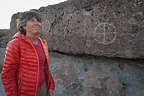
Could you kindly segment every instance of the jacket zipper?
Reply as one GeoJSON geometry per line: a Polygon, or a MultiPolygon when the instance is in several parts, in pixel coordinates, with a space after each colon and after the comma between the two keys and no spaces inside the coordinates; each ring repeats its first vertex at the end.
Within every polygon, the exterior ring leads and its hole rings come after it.
{"type": "Polygon", "coordinates": [[[37,56],[38,62],[38,73],[37,78],[36,89],[35,96],[37,96],[38,88],[39,76],[39,59],[36,49],[35,49],[33,44],[31,44],[34,49],[37,56]]]}
{"type": "Polygon", "coordinates": [[[20,75],[19,79],[18,84],[18,89],[19,89],[21,84],[22,78],[22,72],[20,70],[20,74],[19,77],[20,75]]]}

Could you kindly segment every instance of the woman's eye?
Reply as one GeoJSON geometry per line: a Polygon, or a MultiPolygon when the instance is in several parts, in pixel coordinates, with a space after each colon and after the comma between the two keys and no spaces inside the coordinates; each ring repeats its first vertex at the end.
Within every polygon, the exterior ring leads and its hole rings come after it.
{"type": "Polygon", "coordinates": [[[36,21],[32,19],[31,19],[32,22],[36,21]]]}

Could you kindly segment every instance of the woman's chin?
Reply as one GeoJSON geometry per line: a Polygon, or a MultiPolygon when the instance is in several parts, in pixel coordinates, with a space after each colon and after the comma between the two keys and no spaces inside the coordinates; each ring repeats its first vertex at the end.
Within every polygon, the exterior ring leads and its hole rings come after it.
{"type": "Polygon", "coordinates": [[[34,31],[33,34],[38,35],[40,32],[41,31],[34,31]]]}

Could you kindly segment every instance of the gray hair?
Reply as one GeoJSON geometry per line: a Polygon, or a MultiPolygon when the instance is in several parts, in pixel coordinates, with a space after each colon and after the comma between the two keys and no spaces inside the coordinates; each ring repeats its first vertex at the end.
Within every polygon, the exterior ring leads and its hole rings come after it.
{"type": "Polygon", "coordinates": [[[17,20],[17,29],[24,35],[26,35],[26,30],[22,27],[25,26],[26,26],[26,22],[32,18],[34,17],[39,21],[37,22],[41,22],[41,19],[40,14],[34,11],[27,11],[25,12],[20,14],[18,19],[17,20]]]}

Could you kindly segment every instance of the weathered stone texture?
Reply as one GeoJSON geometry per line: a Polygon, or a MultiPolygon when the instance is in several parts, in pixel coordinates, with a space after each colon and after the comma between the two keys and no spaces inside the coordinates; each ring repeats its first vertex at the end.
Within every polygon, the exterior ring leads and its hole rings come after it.
{"type": "MultiPolygon", "coordinates": [[[[42,25],[43,23],[42,31],[43,35],[47,38],[49,45],[50,50],[55,50],[66,53],[79,54],[89,54],[99,56],[115,57],[130,58],[143,58],[144,54],[143,48],[144,46],[142,43],[143,39],[143,35],[142,33],[144,30],[144,20],[143,22],[144,16],[143,10],[144,8],[144,1],[142,0],[67,0],[69,1],[65,2],[55,5],[48,6],[46,7],[41,7],[40,9],[36,10],[41,13],[43,20],[42,25]]],[[[16,13],[12,18],[11,25],[11,29],[13,33],[13,35],[16,31],[15,23],[18,16],[16,13]]]]}
{"type": "MultiPolygon", "coordinates": [[[[93,56],[85,56],[77,55],[79,56],[63,54],[55,52],[50,52],[50,66],[51,72],[54,78],[56,86],[55,92],[55,96],[143,96],[144,92],[144,65],[143,67],[144,61],[138,60],[140,61],[131,60],[127,60],[116,58],[95,57],[93,56]]],[[[0,84],[0,88],[4,88],[0,84]]],[[[2,92],[4,92],[4,89],[2,89],[2,92]]]]}
{"type": "Polygon", "coordinates": [[[127,60],[115,58],[93,57],[95,56],[75,56],[60,54],[55,52],[50,52],[50,61],[52,73],[55,79],[56,85],[56,96],[143,96],[144,94],[144,73],[143,75],[144,70],[144,66],[142,67],[144,63],[143,61],[137,61],[127,60]]]}
{"type": "Polygon", "coordinates": [[[5,48],[0,48],[0,74],[3,66],[3,65],[5,53],[5,48]]]}
{"type": "Polygon", "coordinates": [[[3,84],[2,85],[1,76],[1,72],[0,74],[0,96],[6,96],[6,95],[3,84]]]}
{"type": "Polygon", "coordinates": [[[7,43],[9,40],[9,38],[11,38],[9,35],[9,29],[0,29],[0,48],[5,48],[7,43]]]}

